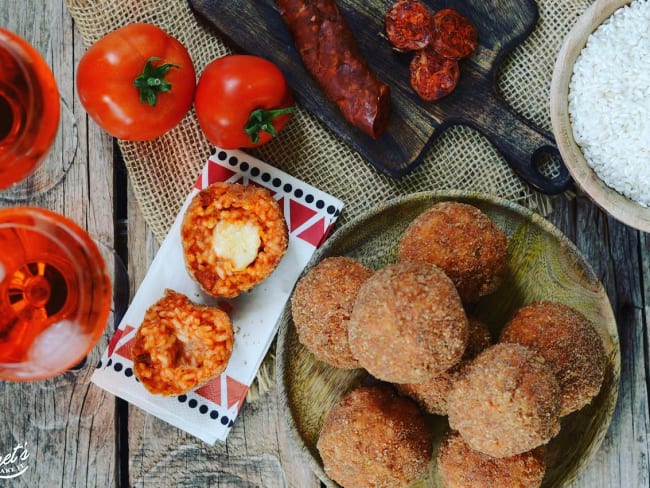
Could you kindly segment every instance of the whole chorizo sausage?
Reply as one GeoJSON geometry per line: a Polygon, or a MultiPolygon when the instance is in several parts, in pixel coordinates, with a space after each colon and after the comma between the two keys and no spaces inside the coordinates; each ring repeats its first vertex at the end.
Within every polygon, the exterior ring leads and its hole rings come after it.
{"type": "Polygon", "coordinates": [[[373,138],[379,137],[386,128],[390,111],[390,89],[370,69],[361,54],[348,24],[334,0],[276,0],[281,15],[294,39],[297,48],[307,69],[324,91],[327,97],[337,105],[346,120],[373,138]]]}
{"type": "Polygon", "coordinates": [[[410,81],[411,85],[417,94],[425,101],[436,101],[451,93],[455,88],[458,82],[460,75],[460,68],[457,60],[441,57],[436,51],[429,47],[416,52],[410,64],[410,81]]]}
{"type": "Polygon", "coordinates": [[[431,45],[441,56],[452,59],[460,59],[469,56],[476,48],[478,44],[478,38],[476,29],[467,18],[454,9],[447,8],[434,13],[432,22],[433,28],[433,37],[431,45]]]}
{"type": "Polygon", "coordinates": [[[432,29],[432,17],[430,12],[426,6],[417,0],[399,0],[393,4],[386,14],[385,19],[385,30],[388,39],[395,49],[399,51],[409,51],[422,49],[428,45],[431,37],[432,29]]]}

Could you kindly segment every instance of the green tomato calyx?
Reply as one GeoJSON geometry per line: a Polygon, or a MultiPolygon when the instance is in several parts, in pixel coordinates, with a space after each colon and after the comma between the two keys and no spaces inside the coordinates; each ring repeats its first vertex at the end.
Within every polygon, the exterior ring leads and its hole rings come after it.
{"type": "Polygon", "coordinates": [[[252,111],[244,129],[245,133],[250,136],[252,143],[257,144],[259,141],[259,132],[264,131],[268,133],[273,137],[277,136],[277,131],[273,125],[273,119],[281,115],[290,114],[295,113],[294,107],[289,107],[285,108],[268,110],[266,109],[257,109],[252,111]]]}
{"type": "Polygon", "coordinates": [[[158,66],[153,66],[153,62],[162,60],[157,57],[151,57],[146,62],[143,71],[134,81],[134,85],[139,91],[140,102],[152,106],[156,105],[158,93],[167,92],[171,90],[171,84],[163,79],[172,68],[180,68],[179,66],[171,64],[162,64],[158,66]]]}

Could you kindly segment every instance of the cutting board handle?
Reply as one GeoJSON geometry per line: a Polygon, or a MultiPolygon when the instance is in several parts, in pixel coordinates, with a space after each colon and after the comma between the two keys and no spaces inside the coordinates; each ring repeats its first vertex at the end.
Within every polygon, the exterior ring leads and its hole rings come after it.
{"type": "Polygon", "coordinates": [[[535,127],[511,109],[504,101],[497,97],[486,97],[483,102],[491,106],[485,108],[484,115],[486,119],[475,127],[489,139],[518,175],[540,192],[548,194],[558,194],[567,190],[573,182],[551,135],[535,127]],[[545,176],[540,170],[545,157],[550,157],[557,163],[558,169],[552,177],[545,176]]]}

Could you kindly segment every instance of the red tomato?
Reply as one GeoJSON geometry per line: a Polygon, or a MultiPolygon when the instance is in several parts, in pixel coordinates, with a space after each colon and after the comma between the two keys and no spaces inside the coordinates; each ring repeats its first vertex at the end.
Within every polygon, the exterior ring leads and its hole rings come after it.
{"type": "Polygon", "coordinates": [[[247,55],[228,55],[215,60],[208,65],[200,76],[195,97],[195,109],[200,126],[207,139],[213,144],[225,149],[259,146],[271,140],[288,122],[293,112],[293,99],[282,72],[271,62],[263,58],[247,55]]]}
{"type": "Polygon", "coordinates": [[[195,88],[196,75],[190,56],[183,45],[158,27],[148,24],[130,24],[109,34],[92,45],[80,60],[77,75],[77,89],[82,104],[92,119],[107,132],[117,138],[137,141],[153,139],[163,134],[178,124],[191,107],[195,88]]]}

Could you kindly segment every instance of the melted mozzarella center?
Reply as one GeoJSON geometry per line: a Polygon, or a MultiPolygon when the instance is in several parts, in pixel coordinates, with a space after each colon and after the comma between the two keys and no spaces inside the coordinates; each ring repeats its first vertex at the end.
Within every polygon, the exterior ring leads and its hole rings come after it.
{"type": "Polygon", "coordinates": [[[261,243],[259,227],[251,222],[236,223],[220,221],[215,227],[213,237],[213,250],[220,258],[228,260],[232,263],[234,270],[239,271],[245,269],[248,265],[254,261],[258,254],[261,243]]]}

